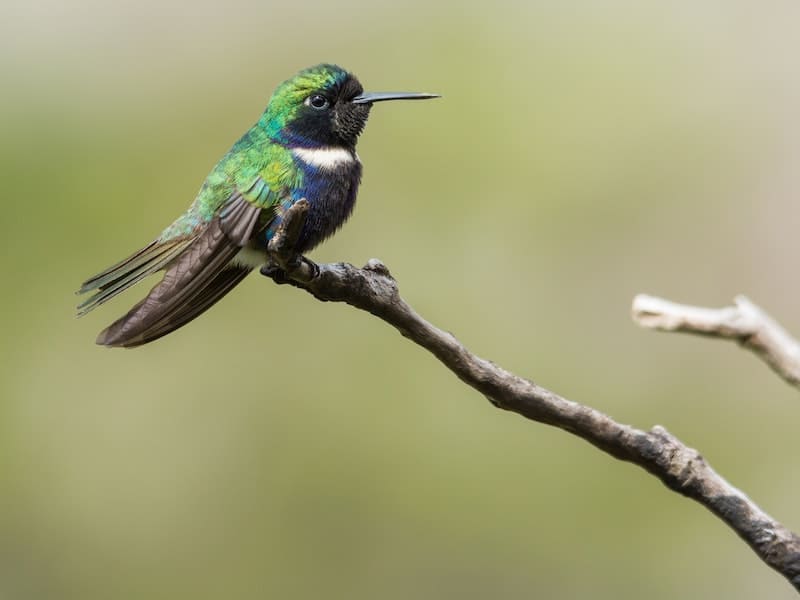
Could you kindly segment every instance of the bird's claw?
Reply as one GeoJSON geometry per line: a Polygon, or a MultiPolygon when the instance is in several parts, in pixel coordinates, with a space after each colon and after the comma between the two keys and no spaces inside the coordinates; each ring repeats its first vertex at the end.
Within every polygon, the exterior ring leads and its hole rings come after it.
{"type": "Polygon", "coordinates": [[[272,262],[261,267],[260,274],[264,276],[272,279],[275,283],[280,285],[289,283],[290,280],[285,270],[282,269],[272,262]]]}
{"type": "Polygon", "coordinates": [[[297,259],[297,262],[293,269],[299,268],[302,263],[306,264],[311,275],[307,277],[309,281],[317,278],[320,273],[320,269],[318,265],[314,262],[301,255],[297,255],[292,259],[297,259]]]}
{"type": "Polygon", "coordinates": [[[308,281],[312,280],[318,276],[320,272],[318,265],[312,261],[301,255],[295,254],[286,261],[285,268],[280,266],[276,262],[272,261],[260,268],[261,274],[272,279],[275,283],[281,285],[288,284],[297,287],[302,287],[301,283],[293,278],[292,274],[297,272],[305,264],[310,272],[310,276],[307,277],[308,281]]]}

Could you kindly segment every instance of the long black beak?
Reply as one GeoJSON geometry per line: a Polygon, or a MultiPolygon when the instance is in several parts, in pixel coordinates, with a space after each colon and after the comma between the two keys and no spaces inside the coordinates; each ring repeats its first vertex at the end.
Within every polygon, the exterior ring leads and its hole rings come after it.
{"type": "Polygon", "coordinates": [[[370,103],[392,100],[412,100],[438,98],[441,95],[426,93],[392,92],[370,92],[360,94],[351,100],[352,103],[359,104],[372,104],[370,103]]]}

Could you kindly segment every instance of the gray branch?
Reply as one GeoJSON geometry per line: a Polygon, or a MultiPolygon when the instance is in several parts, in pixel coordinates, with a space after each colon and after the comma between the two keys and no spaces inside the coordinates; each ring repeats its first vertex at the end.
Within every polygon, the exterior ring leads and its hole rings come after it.
{"type": "Polygon", "coordinates": [[[614,457],[638,465],[661,480],[667,487],[700,503],[730,526],[755,552],[764,562],[787,578],[800,592],[800,537],[765,513],[743,493],[717,474],[697,451],[687,446],[659,425],[645,431],[618,422],[596,409],[569,400],[470,352],[453,335],[434,326],[419,315],[400,297],[398,285],[385,265],[373,258],[362,269],[346,263],[315,264],[288,251],[293,246],[307,211],[307,206],[302,200],[284,214],[282,224],[269,249],[275,266],[261,271],[281,283],[288,283],[305,290],[322,301],[343,302],[372,314],[393,326],[406,338],[428,350],[461,380],[482,394],[497,408],[514,412],[534,421],[557,427],[581,438],[614,457]]]}
{"type": "Polygon", "coordinates": [[[785,380],[793,386],[800,387],[800,344],[766,313],[744,296],[736,296],[733,306],[715,309],[678,304],[667,300],[642,294],[634,298],[632,309],[633,320],[643,327],[665,331],[686,332],[734,340],[755,353],[785,380]]]}

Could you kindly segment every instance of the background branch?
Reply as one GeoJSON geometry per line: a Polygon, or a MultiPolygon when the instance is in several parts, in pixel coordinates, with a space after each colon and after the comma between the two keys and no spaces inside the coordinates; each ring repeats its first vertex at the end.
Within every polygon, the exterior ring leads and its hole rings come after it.
{"type": "Polygon", "coordinates": [[[292,260],[284,249],[291,247],[307,212],[307,206],[287,210],[277,238],[281,241],[269,249],[281,270],[280,278],[275,276],[275,270],[265,269],[261,272],[284,284],[287,276],[294,285],[325,301],[344,302],[374,315],[395,327],[402,335],[428,350],[465,383],[480,392],[496,407],[517,413],[529,419],[557,427],[578,436],[616,458],[638,465],[657,477],[669,488],[699,502],[729,525],[756,553],[763,561],[785,577],[800,592],[800,538],[763,511],[744,494],[715,472],[697,451],[687,446],[659,425],[645,431],[617,422],[598,410],[569,400],[472,353],[451,334],[436,327],[421,317],[401,298],[397,283],[383,263],[373,258],[361,269],[346,263],[316,265],[307,260],[292,260]]]}
{"type": "Polygon", "coordinates": [[[765,361],[772,369],[793,386],[800,387],[800,344],[764,311],[744,296],[736,296],[733,306],[715,309],[680,304],[656,297],[642,294],[635,296],[632,307],[633,320],[643,327],[665,331],[686,332],[735,340],[765,361]]]}

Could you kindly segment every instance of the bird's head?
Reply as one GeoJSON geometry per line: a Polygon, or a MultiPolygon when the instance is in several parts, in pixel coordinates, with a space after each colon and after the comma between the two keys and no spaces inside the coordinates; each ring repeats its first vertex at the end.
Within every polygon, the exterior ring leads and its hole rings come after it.
{"type": "Polygon", "coordinates": [[[400,99],[422,99],[438,97],[434,94],[397,92],[365,93],[357,78],[338,66],[327,64],[322,64],[303,70],[277,87],[262,118],[262,122],[271,137],[289,145],[312,148],[323,147],[354,148],[358,137],[365,126],[373,102],[400,99]]]}

